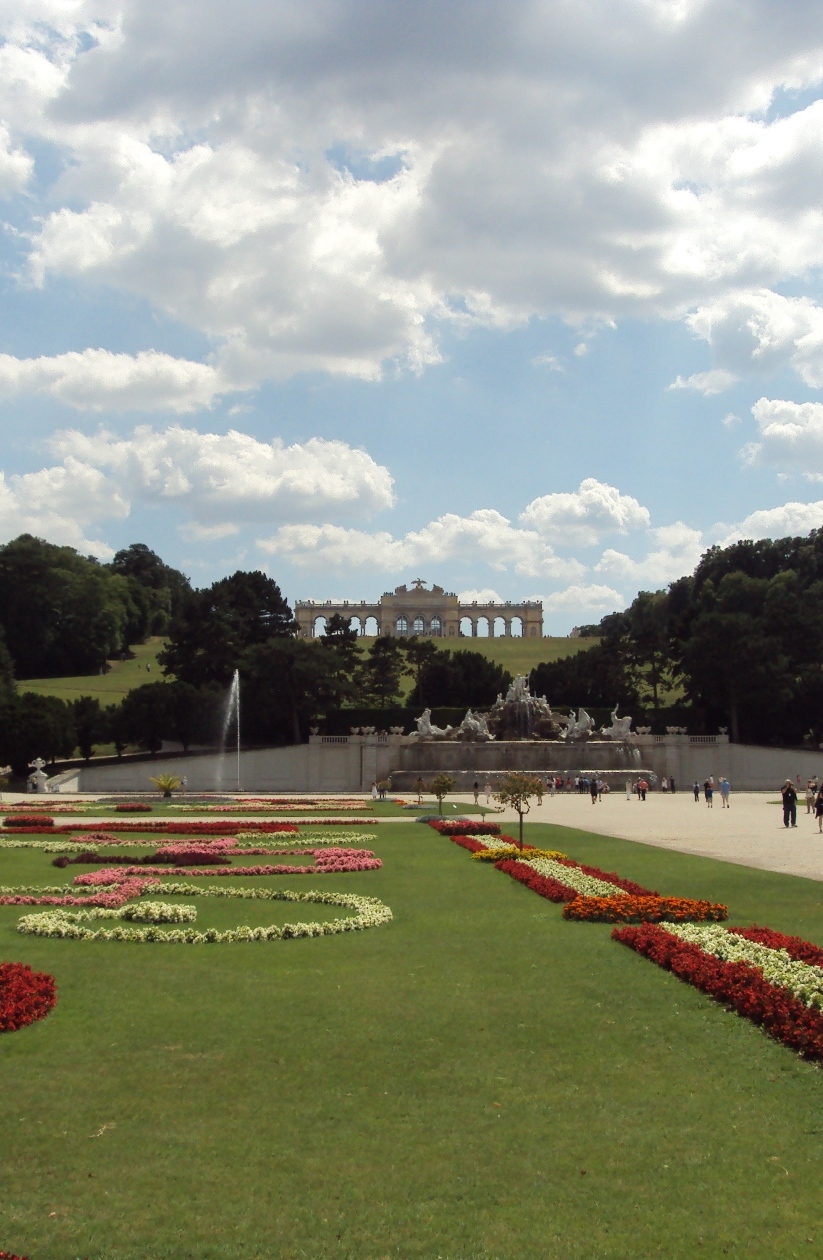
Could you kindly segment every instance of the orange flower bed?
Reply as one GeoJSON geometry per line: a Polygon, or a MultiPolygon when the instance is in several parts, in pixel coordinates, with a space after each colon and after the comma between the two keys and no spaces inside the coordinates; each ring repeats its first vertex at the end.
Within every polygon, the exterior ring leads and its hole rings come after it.
{"type": "Polygon", "coordinates": [[[622,923],[657,922],[720,921],[728,919],[728,907],[722,904],[676,897],[629,895],[620,896],[590,897],[579,895],[563,908],[563,917],[572,920],[622,923]]]}

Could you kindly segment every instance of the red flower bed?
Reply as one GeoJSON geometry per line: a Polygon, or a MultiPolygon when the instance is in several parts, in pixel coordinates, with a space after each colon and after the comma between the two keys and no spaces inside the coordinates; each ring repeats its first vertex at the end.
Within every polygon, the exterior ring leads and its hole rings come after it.
{"type": "Polygon", "coordinates": [[[117,813],[148,813],[152,812],[153,806],[147,803],[118,803],[115,808],[117,813]]]}
{"type": "Polygon", "coordinates": [[[727,929],[735,934],[756,943],[775,949],[784,949],[793,961],[798,961],[823,968],[823,949],[796,936],[789,936],[765,927],[755,925],[750,928],[742,928],[736,927],[727,929]]]}
{"type": "Polygon", "coordinates": [[[0,1260],[28,1260],[28,1257],[21,1257],[15,1254],[0,1250],[0,1260]]]}
{"type": "Polygon", "coordinates": [[[500,827],[497,823],[464,821],[456,820],[436,819],[429,822],[429,826],[443,835],[450,836],[471,834],[472,835],[487,835],[500,836],[500,827]]]}
{"type": "Polygon", "coordinates": [[[578,896],[577,892],[568,886],[552,878],[541,875],[517,859],[507,858],[495,863],[495,869],[505,873],[541,896],[555,903],[571,902],[578,896]]]}
{"type": "Polygon", "coordinates": [[[454,835],[449,837],[455,844],[471,852],[483,851],[485,847],[481,841],[477,840],[472,837],[464,835],[454,835]]]}
{"type": "Polygon", "coordinates": [[[19,814],[15,816],[7,816],[3,821],[3,826],[12,829],[37,827],[54,828],[54,820],[52,816],[39,814],[27,815],[19,814]]]}
{"type": "Polygon", "coordinates": [[[630,894],[598,897],[578,895],[564,907],[563,918],[577,921],[638,923],[723,921],[728,917],[728,909],[724,904],[683,898],[654,895],[639,896],[630,894]]]}
{"type": "MultiPolygon", "coordinates": [[[[819,1010],[807,1007],[797,998],[766,981],[759,969],[747,963],[722,961],[708,954],[697,945],[685,942],[657,926],[645,924],[640,926],[613,929],[612,937],[766,1030],[770,1035],[809,1059],[823,1059],[823,1015],[819,1010]]],[[[754,928],[757,933],[768,933],[770,929],[754,928]]],[[[742,936],[750,931],[734,929],[742,936]]],[[[781,938],[780,933],[773,933],[774,938],[781,938]]],[[[799,938],[784,938],[796,942],[799,938]]],[[[768,943],[759,937],[759,943],[768,943]]]]}
{"type": "MultiPolygon", "coordinates": [[[[186,835],[235,835],[248,831],[256,831],[271,834],[280,832],[297,833],[299,829],[296,824],[288,822],[256,821],[237,822],[227,821],[170,821],[118,822],[105,824],[112,830],[121,833],[136,833],[186,835]]],[[[87,824],[66,824],[55,828],[49,818],[42,822],[50,824],[48,834],[72,835],[85,832],[84,838],[91,838],[93,834],[87,831],[87,824]]],[[[8,829],[13,833],[30,834],[45,833],[39,826],[13,826],[8,829]]],[[[347,825],[352,820],[346,820],[347,825]]]]}
{"type": "Polygon", "coordinates": [[[47,1015],[56,1004],[56,984],[53,976],[46,973],[34,972],[29,966],[19,963],[0,963],[0,1031],[15,1031],[47,1015]]]}
{"type": "Polygon", "coordinates": [[[657,891],[648,889],[632,881],[624,879],[613,872],[606,872],[596,867],[578,863],[570,859],[558,859],[559,864],[569,866],[580,870],[585,874],[612,884],[628,893],[640,896],[650,896],[655,897],[659,895],[657,891]]]}

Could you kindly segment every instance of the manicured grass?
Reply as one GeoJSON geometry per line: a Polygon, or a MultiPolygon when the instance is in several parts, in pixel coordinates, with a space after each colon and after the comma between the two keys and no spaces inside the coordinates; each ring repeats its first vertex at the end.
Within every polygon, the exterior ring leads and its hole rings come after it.
{"type": "MultiPolygon", "coordinates": [[[[608,926],[569,923],[549,904],[421,825],[377,827],[373,846],[385,865],[379,872],[269,881],[283,887],[336,889],[377,895],[394,909],[394,923],[362,934],[256,946],[175,947],[40,941],[16,935],[17,908],[0,906],[0,956],[54,972],[59,986],[58,1006],[46,1021],[0,1038],[0,1246],[40,1260],[221,1260],[306,1257],[520,1260],[524,1257],[764,1257],[817,1254],[823,1239],[820,1073],[754,1028],[610,939],[608,926]]],[[[666,892],[728,901],[734,923],[755,921],[823,943],[823,885],[546,825],[531,825],[528,837],[666,892]]],[[[0,883],[60,883],[78,869],[56,870],[44,854],[0,851],[0,883]]],[[[241,902],[207,908],[225,924],[258,921],[241,902]]]]}
{"type": "Polygon", "coordinates": [[[105,706],[116,704],[131,690],[147,683],[164,679],[156,657],[166,644],[162,637],[152,637],[145,643],[131,648],[135,659],[111,662],[108,674],[39,679],[19,680],[18,688],[21,692],[30,691],[42,695],[51,695],[67,701],[76,699],[82,696],[92,696],[105,706]],[[147,673],[146,665],[151,667],[147,673]]]}

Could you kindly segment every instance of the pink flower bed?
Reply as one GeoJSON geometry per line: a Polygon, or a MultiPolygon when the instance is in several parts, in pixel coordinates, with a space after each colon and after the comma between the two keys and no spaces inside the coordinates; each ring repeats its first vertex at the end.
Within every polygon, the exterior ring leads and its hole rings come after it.
{"type": "Polygon", "coordinates": [[[289,874],[314,874],[343,873],[379,869],[383,863],[369,850],[317,849],[303,852],[315,858],[315,865],[309,866],[284,864],[274,865],[221,868],[155,867],[108,867],[98,871],[76,876],[73,881],[74,885],[84,887],[95,887],[116,885],[127,879],[145,879],[149,877],[178,875],[187,877],[248,876],[265,876],[289,874]]]}

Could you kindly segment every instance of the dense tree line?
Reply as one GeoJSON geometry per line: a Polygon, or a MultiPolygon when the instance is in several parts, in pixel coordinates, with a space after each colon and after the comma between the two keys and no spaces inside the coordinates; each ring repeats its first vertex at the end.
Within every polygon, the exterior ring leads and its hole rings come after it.
{"type": "Polygon", "coordinates": [[[625,612],[608,615],[597,627],[598,644],[564,660],[538,667],[532,674],[532,684],[555,704],[640,705],[652,713],[660,707],[663,695],[680,694],[693,711],[693,728],[713,732],[725,725],[735,741],[793,744],[823,742],[823,529],[804,537],[741,542],[707,551],[693,574],[677,580],[666,591],[642,592],[625,612]]]}

